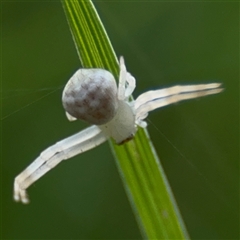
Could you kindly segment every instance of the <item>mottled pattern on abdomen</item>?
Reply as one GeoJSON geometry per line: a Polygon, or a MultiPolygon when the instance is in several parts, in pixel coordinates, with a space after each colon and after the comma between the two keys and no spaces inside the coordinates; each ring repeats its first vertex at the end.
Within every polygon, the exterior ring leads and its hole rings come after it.
{"type": "Polygon", "coordinates": [[[118,107],[117,92],[117,88],[115,80],[112,74],[106,70],[100,69],[79,69],[72,77],[67,84],[63,92],[63,106],[66,111],[75,118],[83,120],[92,124],[101,125],[106,123],[112,119],[115,115],[118,107]]]}

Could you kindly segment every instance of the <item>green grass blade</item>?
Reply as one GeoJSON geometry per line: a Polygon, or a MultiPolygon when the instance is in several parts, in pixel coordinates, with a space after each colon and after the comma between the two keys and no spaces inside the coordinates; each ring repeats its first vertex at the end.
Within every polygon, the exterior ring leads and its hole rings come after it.
{"type": "MultiPolygon", "coordinates": [[[[151,239],[187,239],[188,235],[166,178],[161,165],[146,130],[139,129],[135,138],[131,141],[121,146],[118,146],[110,142],[118,167],[121,176],[126,190],[142,233],[144,237],[151,239]]],[[[64,0],[62,2],[66,16],[81,62],[83,67],[95,67],[107,69],[115,75],[116,79],[118,79],[119,68],[117,59],[111,44],[98,15],[91,1],[74,1],[64,0]]]]}

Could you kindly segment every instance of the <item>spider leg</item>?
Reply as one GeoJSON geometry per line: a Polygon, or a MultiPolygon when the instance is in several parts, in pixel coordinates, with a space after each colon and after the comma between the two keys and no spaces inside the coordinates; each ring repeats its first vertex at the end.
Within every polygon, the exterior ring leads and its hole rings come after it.
{"type": "Polygon", "coordinates": [[[179,85],[171,87],[158,90],[149,91],[142,94],[138,96],[138,97],[135,101],[135,109],[139,108],[142,105],[149,101],[153,101],[153,100],[179,94],[189,92],[198,92],[204,90],[216,89],[220,87],[222,85],[219,83],[213,83],[209,84],[205,84],[191,85],[181,86],[179,85]]]}
{"type": "Polygon", "coordinates": [[[124,100],[130,97],[130,96],[134,90],[136,86],[136,82],[134,77],[128,72],[127,71],[124,61],[124,58],[121,56],[119,60],[120,71],[119,78],[118,96],[119,101],[120,100],[124,100]]]}
{"type": "Polygon", "coordinates": [[[20,201],[23,203],[28,203],[29,201],[26,191],[27,188],[46,173],[53,168],[63,160],[66,160],[76,155],[91,149],[99,145],[108,139],[101,130],[96,126],[92,126],[84,130],[57,143],[43,151],[37,159],[31,164],[21,173],[15,178],[14,187],[14,201],[20,201]]]}
{"type": "Polygon", "coordinates": [[[134,77],[129,73],[127,72],[126,80],[128,84],[126,89],[125,90],[125,99],[128,99],[130,97],[134,90],[136,86],[136,81],[134,77]]]}
{"type": "Polygon", "coordinates": [[[181,101],[205,96],[207,95],[216,94],[222,91],[224,89],[220,88],[221,84],[215,83],[210,84],[193,85],[183,86],[176,86],[164,89],[152,91],[147,92],[142,94],[137,98],[135,102],[136,116],[137,122],[141,122],[141,120],[145,119],[150,111],[181,101]]]}
{"type": "Polygon", "coordinates": [[[78,119],[74,117],[67,112],[65,112],[66,116],[69,121],[74,121],[78,119]]]}
{"type": "Polygon", "coordinates": [[[120,100],[124,100],[125,98],[125,89],[127,73],[126,67],[124,62],[124,58],[122,57],[120,57],[119,62],[120,71],[119,75],[119,79],[118,94],[118,99],[120,100]]]}

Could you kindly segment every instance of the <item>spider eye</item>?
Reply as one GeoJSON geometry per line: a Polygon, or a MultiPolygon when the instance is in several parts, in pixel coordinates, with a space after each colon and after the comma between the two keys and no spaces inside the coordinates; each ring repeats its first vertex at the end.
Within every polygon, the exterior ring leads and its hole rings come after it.
{"type": "Polygon", "coordinates": [[[92,124],[101,125],[106,123],[110,121],[115,115],[117,111],[118,106],[117,93],[117,86],[114,78],[112,74],[106,70],[100,69],[79,69],[70,79],[64,89],[62,97],[63,106],[66,111],[75,118],[83,120],[92,124]]]}

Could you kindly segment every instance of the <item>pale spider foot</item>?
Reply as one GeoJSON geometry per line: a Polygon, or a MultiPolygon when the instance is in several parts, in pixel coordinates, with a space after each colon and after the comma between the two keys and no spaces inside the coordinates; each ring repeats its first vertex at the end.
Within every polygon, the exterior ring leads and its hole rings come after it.
{"type": "Polygon", "coordinates": [[[142,128],[146,128],[147,126],[147,122],[140,119],[137,119],[136,122],[136,124],[142,128]]]}
{"type": "Polygon", "coordinates": [[[26,191],[26,189],[22,189],[20,185],[18,184],[17,180],[15,180],[14,187],[14,200],[17,202],[22,202],[24,204],[28,204],[30,202],[29,199],[28,195],[26,191]]]}

